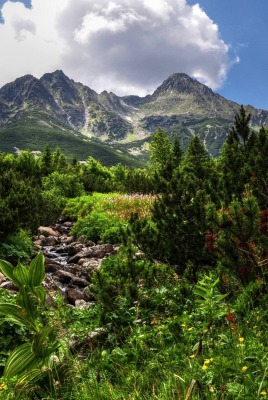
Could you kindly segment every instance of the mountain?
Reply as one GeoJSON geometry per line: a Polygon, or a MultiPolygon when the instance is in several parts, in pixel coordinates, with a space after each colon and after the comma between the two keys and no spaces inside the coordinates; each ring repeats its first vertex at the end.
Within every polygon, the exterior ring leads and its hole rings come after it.
{"type": "MultiPolygon", "coordinates": [[[[69,78],[61,71],[46,73],[39,79],[28,74],[0,88],[0,150],[14,152],[14,148],[29,148],[33,150],[42,150],[47,142],[54,147],[58,146],[70,156],[75,156],[80,160],[85,159],[90,155],[109,165],[119,162],[136,165],[138,161],[144,162],[148,156],[147,148],[153,132],[160,126],[172,137],[177,136],[181,139],[182,146],[185,147],[194,133],[199,135],[212,155],[218,155],[240,106],[215,93],[211,89],[194,79],[183,73],[174,74],[164,81],[152,94],[145,97],[133,96],[120,97],[110,92],[105,91],[99,94],[88,87],[69,78]]],[[[252,114],[252,127],[257,128],[268,123],[268,111],[258,110],[251,106],[245,106],[246,110],[252,114]]]]}

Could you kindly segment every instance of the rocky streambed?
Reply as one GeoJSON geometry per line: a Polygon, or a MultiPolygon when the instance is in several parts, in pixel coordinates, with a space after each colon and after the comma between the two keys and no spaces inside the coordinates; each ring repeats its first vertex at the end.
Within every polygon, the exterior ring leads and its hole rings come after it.
{"type": "MultiPolygon", "coordinates": [[[[62,292],[68,303],[78,307],[86,307],[95,304],[95,299],[88,287],[92,274],[100,265],[103,259],[115,254],[118,250],[118,246],[107,244],[96,244],[90,241],[87,241],[85,235],[76,239],[69,234],[74,223],[66,220],[62,217],[57,223],[49,227],[39,227],[38,231],[38,235],[33,238],[34,247],[36,252],[43,252],[45,259],[45,263],[46,277],[44,283],[49,293],[55,292],[62,292]]],[[[16,291],[16,287],[2,275],[0,275],[0,287],[16,291]]]]}

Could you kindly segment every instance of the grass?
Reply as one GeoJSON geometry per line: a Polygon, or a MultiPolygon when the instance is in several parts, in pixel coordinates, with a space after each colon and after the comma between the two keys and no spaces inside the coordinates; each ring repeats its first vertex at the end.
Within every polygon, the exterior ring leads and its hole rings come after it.
{"type": "MultiPolygon", "coordinates": [[[[244,288],[231,276],[225,276],[225,287],[230,288],[223,295],[221,278],[215,270],[210,273],[200,271],[197,282],[190,281],[184,276],[180,276],[168,265],[136,258],[134,250],[121,248],[118,254],[105,260],[91,278],[89,289],[97,298],[97,305],[86,310],[67,306],[61,296],[56,296],[52,309],[48,310],[51,324],[58,327],[59,334],[71,341],[78,343],[78,350],[73,352],[71,357],[66,359],[62,366],[64,373],[54,380],[54,391],[41,399],[53,400],[199,400],[268,399],[268,319],[265,274],[244,288]],[[103,327],[103,335],[89,341],[89,335],[103,327]]],[[[92,195],[70,200],[65,211],[72,219],[81,219],[81,227],[88,217],[94,213],[123,224],[127,221],[131,212],[138,212],[141,218],[149,216],[154,197],[137,195],[132,196],[96,193],[92,195]]],[[[1,380],[0,385],[0,399],[12,399],[14,383],[1,380]]],[[[26,394],[21,399],[36,399],[35,395],[26,394]]]]}
{"type": "Polygon", "coordinates": [[[0,151],[15,154],[17,148],[21,150],[29,149],[32,151],[42,151],[48,143],[54,151],[58,146],[70,161],[74,156],[80,161],[86,161],[90,155],[100,161],[103,165],[110,166],[120,163],[134,167],[140,166],[143,161],[129,155],[127,151],[121,147],[117,151],[117,147],[101,143],[98,139],[87,139],[81,134],[70,129],[56,121],[47,118],[47,116],[37,113],[32,113],[22,118],[12,125],[7,127],[0,128],[0,143],[1,141],[0,151]]]}
{"type": "Polygon", "coordinates": [[[73,228],[72,232],[75,236],[86,235],[88,239],[97,242],[102,242],[119,243],[122,232],[125,228],[132,213],[137,213],[140,218],[144,218],[150,215],[152,207],[155,197],[151,195],[142,195],[138,194],[130,195],[114,193],[103,194],[95,193],[91,195],[69,200],[63,213],[77,221],[73,228]]]}

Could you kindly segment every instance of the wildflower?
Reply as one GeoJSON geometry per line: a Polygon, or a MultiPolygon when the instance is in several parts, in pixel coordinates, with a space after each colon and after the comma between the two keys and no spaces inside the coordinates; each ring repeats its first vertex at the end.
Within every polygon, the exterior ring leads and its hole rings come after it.
{"type": "Polygon", "coordinates": [[[181,327],[186,327],[186,325],[187,324],[183,323],[182,322],[181,327]]]}
{"type": "Polygon", "coordinates": [[[260,391],[260,395],[267,395],[267,392],[266,391],[262,391],[261,393],[260,391]]]}
{"type": "Polygon", "coordinates": [[[208,364],[212,361],[210,359],[206,359],[204,362],[204,364],[208,364]]]}
{"type": "Polygon", "coordinates": [[[209,389],[210,392],[215,392],[215,387],[214,386],[210,386],[209,389]]]}
{"type": "Polygon", "coordinates": [[[208,369],[208,366],[204,364],[202,367],[202,370],[204,370],[208,369]]]}
{"type": "Polygon", "coordinates": [[[244,338],[243,337],[239,337],[238,341],[239,340],[241,342],[245,341],[244,340],[244,338]]]}
{"type": "Polygon", "coordinates": [[[190,356],[191,359],[195,358],[195,354],[191,355],[190,356]]]}
{"type": "Polygon", "coordinates": [[[242,368],[242,372],[246,372],[248,368],[247,366],[243,366],[242,368]]]}
{"type": "Polygon", "coordinates": [[[191,327],[187,329],[189,330],[187,331],[192,331],[193,329],[193,327],[191,327]]]}
{"type": "Polygon", "coordinates": [[[3,384],[0,384],[0,391],[3,391],[7,389],[7,385],[5,383],[1,383],[3,384]]]}

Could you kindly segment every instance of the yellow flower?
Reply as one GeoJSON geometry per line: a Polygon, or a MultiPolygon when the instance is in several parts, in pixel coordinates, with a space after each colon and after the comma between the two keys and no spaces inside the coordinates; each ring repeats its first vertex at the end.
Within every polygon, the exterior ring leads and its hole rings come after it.
{"type": "Polygon", "coordinates": [[[193,327],[191,327],[187,329],[189,330],[187,331],[192,331],[193,329],[193,327]]]}
{"type": "Polygon", "coordinates": [[[211,363],[214,359],[215,358],[210,358],[211,363]]]}
{"type": "Polygon", "coordinates": [[[261,395],[266,395],[268,393],[265,391],[260,392],[261,395]]]}
{"type": "Polygon", "coordinates": [[[181,327],[185,327],[186,325],[187,324],[183,323],[182,322],[181,327]]]}
{"type": "Polygon", "coordinates": [[[204,362],[204,364],[208,364],[212,361],[210,359],[206,359],[204,362]]]}
{"type": "Polygon", "coordinates": [[[243,366],[242,369],[243,372],[246,372],[248,368],[247,366],[243,366]]]}
{"type": "Polygon", "coordinates": [[[210,386],[209,389],[210,392],[215,392],[215,387],[214,386],[210,386]]]}
{"type": "Polygon", "coordinates": [[[241,342],[245,341],[244,340],[244,338],[243,337],[239,337],[238,341],[239,340],[241,342]]]}
{"type": "Polygon", "coordinates": [[[195,354],[191,355],[190,354],[190,358],[193,358],[191,359],[195,358],[195,354]]]}
{"type": "Polygon", "coordinates": [[[1,383],[3,384],[0,384],[0,391],[5,390],[7,389],[7,385],[5,383],[1,383]]]}
{"type": "Polygon", "coordinates": [[[208,366],[204,364],[202,367],[202,370],[206,370],[208,367],[208,366]]]}

